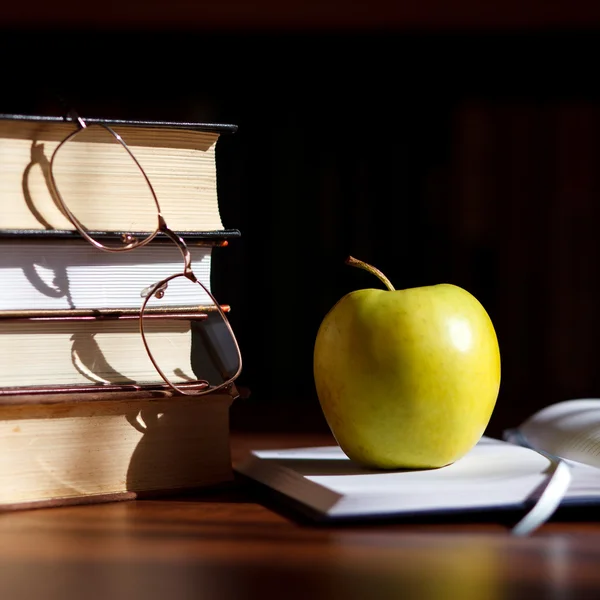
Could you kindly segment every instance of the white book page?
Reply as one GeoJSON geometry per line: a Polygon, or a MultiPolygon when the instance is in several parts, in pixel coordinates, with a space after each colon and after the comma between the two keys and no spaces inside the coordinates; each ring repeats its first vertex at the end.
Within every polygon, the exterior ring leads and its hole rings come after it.
{"type": "Polygon", "coordinates": [[[363,469],[348,459],[339,447],[254,451],[255,456],[239,466],[239,471],[317,509],[334,516],[473,509],[481,509],[520,505],[533,496],[547,480],[553,464],[547,458],[529,449],[484,437],[466,456],[452,464],[439,469],[379,471],[363,469]]]}
{"type": "Polygon", "coordinates": [[[571,476],[571,482],[568,490],[564,497],[568,500],[581,500],[596,501],[600,502],[600,474],[597,467],[594,467],[587,464],[567,459],[565,461],[570,468],[571,476]]]}
{"type": "Polygon", "coordinates": [[[572,461],[589,465],[600,469],[600,399],[596,398],[569,400],[551,405],[537,412],[524,422],[518,429],[528,443],[532,446],[556,456],[572,461]]]}
{"type": "MultiPolygon", "coordinates": [[[[138,248],[130,252],[103,252],[85,241],[63,243],[19,242],[18,247],[12,242],[0,242],[0,277],[4,291],[0,296],[0,310],[16,310],[114,308],[139,308],[143,300],[141,293],[143,289],[171,275],[183,272],[183,259],[180,252],[174,244],[161,243],[138,248]]],[[[169,284],[179,305],[213,304],[211,298],[198,286],[192,286],[181,277],[169,284]]],[[[210,290],[211,262],[211,247],[189,246],[193,270],[199,280],[210,290]]]]}

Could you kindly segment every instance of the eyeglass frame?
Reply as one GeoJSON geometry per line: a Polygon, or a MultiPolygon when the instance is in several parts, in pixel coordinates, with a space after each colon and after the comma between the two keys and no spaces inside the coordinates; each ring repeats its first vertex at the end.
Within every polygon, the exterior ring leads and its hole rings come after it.
{"type": "Polygon", "coordinates": [[[181,253],[184,261],[183,271],[169,276],[146,288],[141,293],[144,298],[139,314],[140,332],[145,349],[149,358],[158,374],[173,391],[190,396],[201,396],[231,387],[242,371],[242,357],[237,339],[223,309],[214,296],[197,278],[191,267],[191,254],[183,238],[169,228],[163,215],[157,195],[147,174],[123,138],[107,124],[99,121],[89,124],[71,109],[70,114],[73,122],[78,126],[74,131],[66,135],[54,149],[49,161],[49,181],[52,193],[60,208],[82,237],[99,250],[116,253],[131,251],[149,244],[157,236],[161,233],[168,237],[177,247],[181,253]],[[157,228],[140,241],[131,233],[123,233],[122,238],[124,243],[123,247],[112,247],[101,244],[90,235],[84,226],[71,211],[60,192],[54,175],[54,162],[59,151],[65,144],[90,127],[100,127],[106,130],[121,146],[133,161],[144,179],[151,193],[156,208],[158,221],[157,228]],[[193,283],[197,283],[208,295],[226,326],[233,341],[238,359],[238,364],[235,374],[222,383],[211,387],[208,381],[200,379],[192,383],[184,383],[176,385],[166,376],[152,355],[144,330],[144,315],[149,300],[166,288],[168,283],[179,277],[185,277],[193,283]],[[199,384],[206,384],[203,388],[190,391],[186,388],[197,388],[199,384]]]}

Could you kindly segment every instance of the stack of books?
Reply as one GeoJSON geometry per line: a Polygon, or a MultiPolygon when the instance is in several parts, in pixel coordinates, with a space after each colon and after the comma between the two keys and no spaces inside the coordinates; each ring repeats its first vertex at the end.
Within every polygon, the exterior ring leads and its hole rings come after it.
{"type": "Polygon", "coordinates": [[[229,305],[221,305],[221,313],[200,285],[178,285],[189,280],[180,277],[168,283],[172,298],[167,317],[147,307],[144,321],[158,324],[141,336],[140,317],[145,295],[162,297],[164,291],[151,286],[190,267],[204,288],[211,291],[211,259],[213,252],[241,234],[238,230],[225,229],[218,211],[216,145],[222,134],[235,132],[235,125],[207,123],[180,123],[85,120],[103,131],[106,125],[120,137],[100,141],[76,135],[69,142],[70,161],[57,168],[55,151],[78,127],[71,119],[0,114],[0,457],[0,509],[113,500],[219,484],[232,479],[229,443],[229,407],[237,395],[235,384],[199,396],[182,393],[179,386],[204,377],[197,373],[198,353],[207,349],[192,332],[195,325],[209,329],[212,316],[229,312],[229,305]],[[133,185],[122,174],[137,162],[159,200],[151,216],[159,223],[163,220],[185,246],[161,232],[130,251],[110,251],[137,239],[146,240],[156,226],[140,221],[140,189],[147,190],[142,177],[133,185]],[[85,212],[86,239],[61,201],[78,198],[85,212]],[[118,147],[121,139],[126,143],[116,154],[103,152],[118,147]]]}

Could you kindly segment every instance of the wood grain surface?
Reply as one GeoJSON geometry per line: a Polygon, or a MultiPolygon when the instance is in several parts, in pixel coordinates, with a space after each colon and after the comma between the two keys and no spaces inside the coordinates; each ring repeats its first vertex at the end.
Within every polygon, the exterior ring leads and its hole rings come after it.
{"type": "MultiPolygon", "coordinates": [[[[108,598],[180,599],[195,598],[346,598],[454,598],[467,599],[600,597],[600,523],[572,518],[549,523],[528,538],[510,537],[507,523],[475,521],[465,522],[388,523],[347,526],[317,526],[306,523],[270,500],[261,490],[238,480],[230,486],[182,497],[36,510],[0,514],[0,596],[3,600],[108,598]]],[[[233,436],[234,463],[249,448],[331,442],[327,436],[246,434],[233,436]]]]}

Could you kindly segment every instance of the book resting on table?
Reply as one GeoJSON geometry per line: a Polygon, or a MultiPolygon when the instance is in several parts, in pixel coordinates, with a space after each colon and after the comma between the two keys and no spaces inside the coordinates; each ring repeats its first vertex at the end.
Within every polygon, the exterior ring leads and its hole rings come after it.
{"type": "Polygon", "coordinates": [[[503,440],[483,436],[473,449],[453,464],[435,469],[391,470],[387,471],[366,469],[352,462],[338,446],[268,449],[254,449],[234,466],[238,473],[276,492],[278,497],[288,501],[315,520],[323,522],[431,515],[437,516],[487,512],[494,514],[503,511],[521,512],[535,509],[537,502],[544,496],[544,512],[531,528],[551,517],[556,507],[580,507],[600,505],[600,398],[570,400],[551,405],[537,412],[515,429],[507,430],[503,440]]]}

